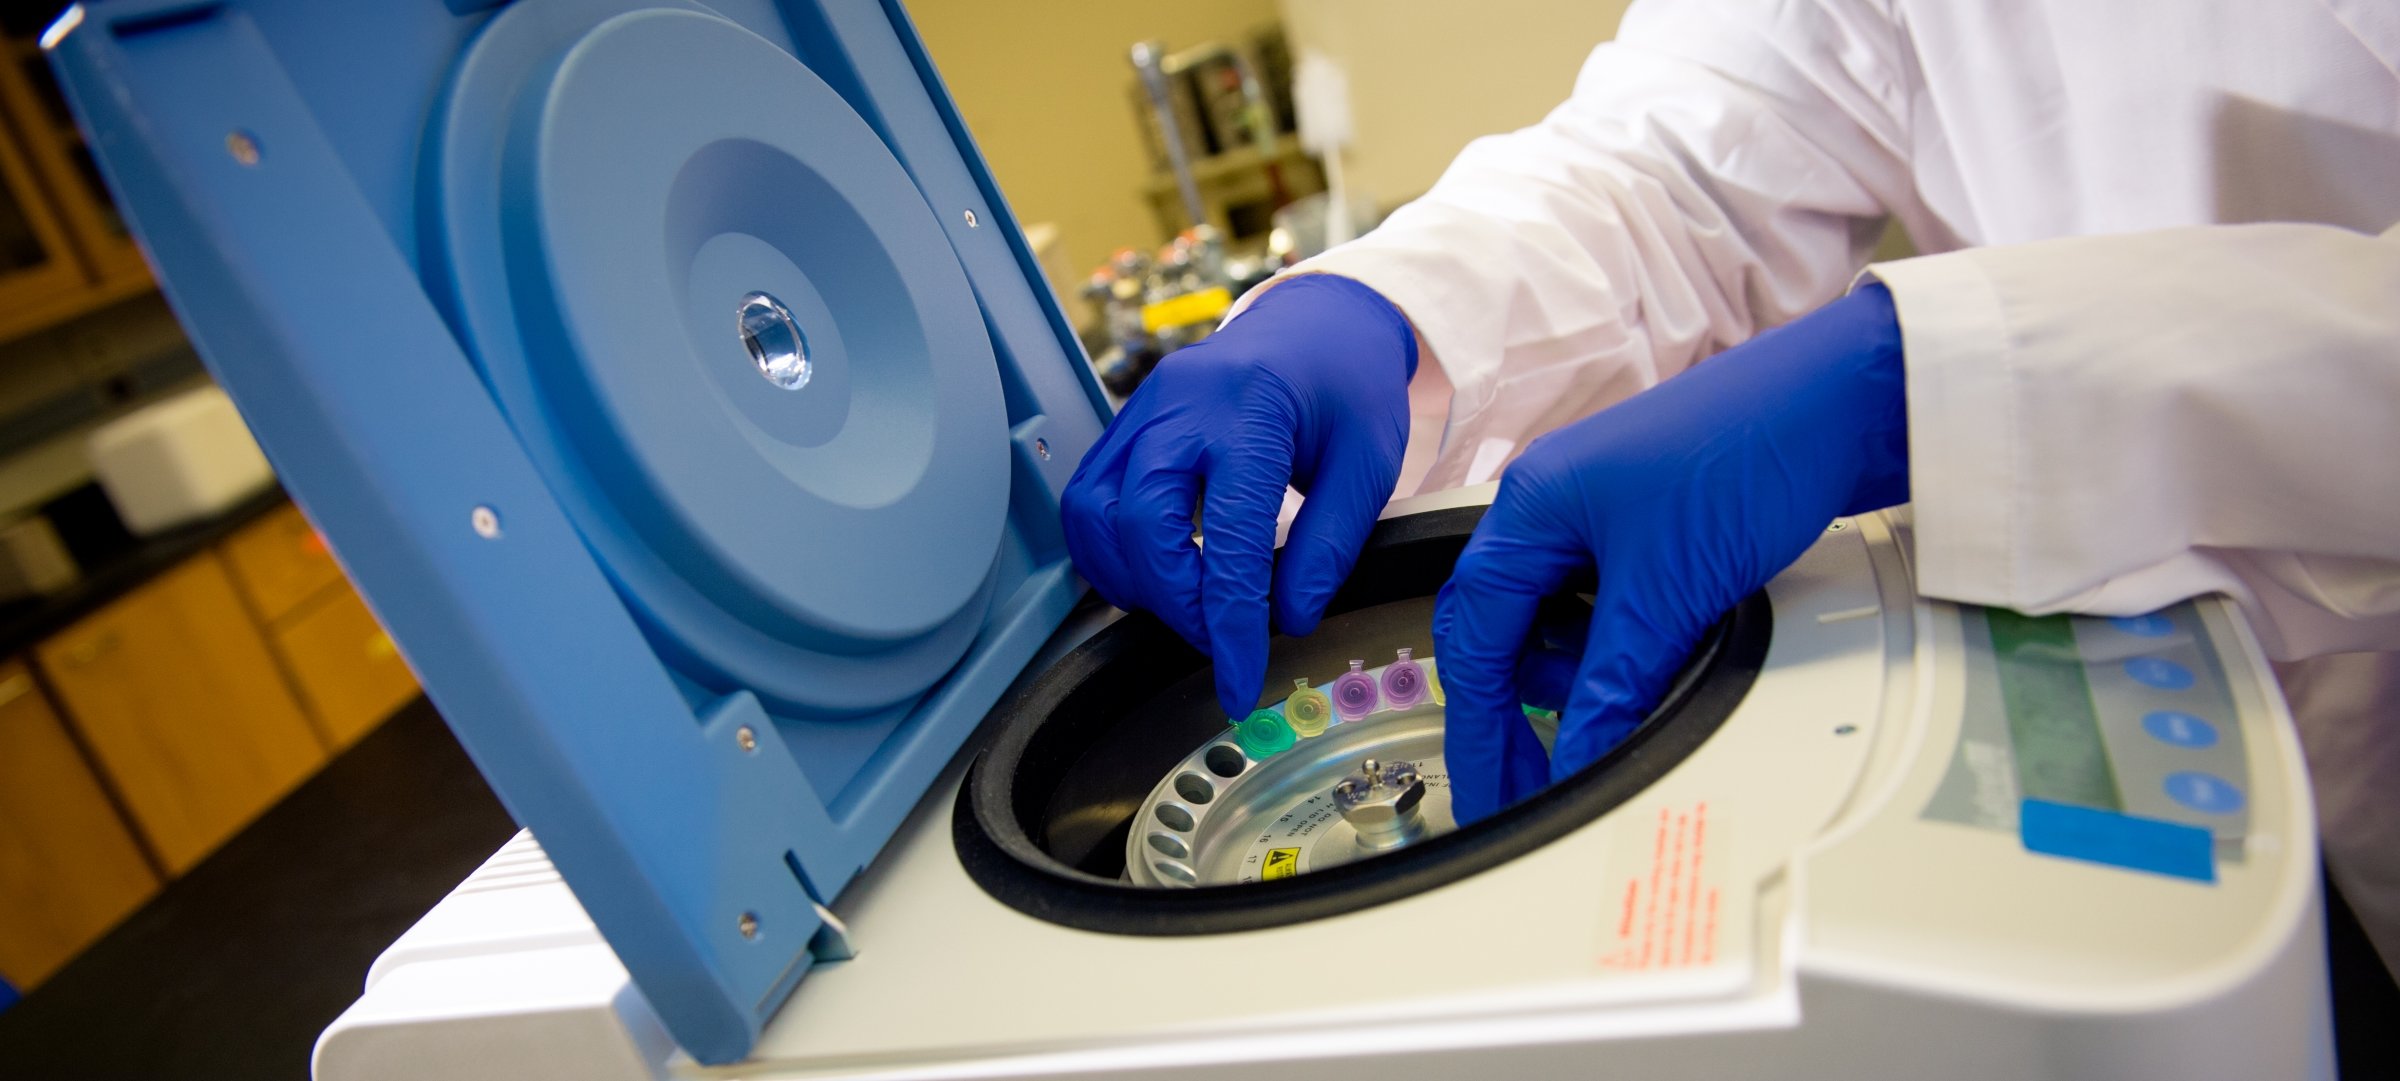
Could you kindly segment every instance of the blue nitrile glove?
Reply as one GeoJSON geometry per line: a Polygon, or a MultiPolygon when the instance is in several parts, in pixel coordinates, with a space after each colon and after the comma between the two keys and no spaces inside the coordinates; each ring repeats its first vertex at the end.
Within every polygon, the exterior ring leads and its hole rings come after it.
{"type": "Polygon", "coordinates": [[[1433,630],[1447,701],[1446,756],[1458,821],[1480,819],[1597,760],[1635,730],[1711,623],[1799,557],[1834,518],[1908,501],[1907,434],[1901,335],[1890,294],[1881,284],[1870,284],[1800,320],[1765,333],[1606,411],[1536,439],[1504,474],[1497,496],[1439,595],[1433,630]],[[1535,619],[1537,606],[1571,580],[1591,583],[1595,600],[1587,634],[1565,635],[1535,619]],[[1553,695],[1566,690],[1559,732],[1548,762],[1520,709],[1520,699],[1553,695]],[[1569,680],[1559,659],[1578,654],[1569,680]]]}
{"type": "Polygon", "coordinates": [[[1212,658],[1218,696],[1229,717],[1244,718],[1258,703],[1265,673],[1271,573],[1275,624],[1287,634],[1313,631],[1397,483],[1409,422],[1407,389],[1417,363],[1414,330],[1393,304],[1362,283],[1333,275],[1303,275],[1276,284],[1212,337],[1163,359],[1079,465],[1060,501],[1065,535],[1074,563],[1105,599],[1122,608],[1149,610],[1212,658]],[[1273,570],[1277,518],[1287,484],[1308,496],[1291,529],[1279,569],[1273,570]],[[1200,500],[1205,551],[1193,544],[1195,500],[1200,500]]]}

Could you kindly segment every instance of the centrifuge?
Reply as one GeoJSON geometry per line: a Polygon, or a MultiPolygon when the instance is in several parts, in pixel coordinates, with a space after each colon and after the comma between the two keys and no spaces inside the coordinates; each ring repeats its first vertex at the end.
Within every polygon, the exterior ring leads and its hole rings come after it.
{"type": "MultiPolygon", "coordinates": [[[[1799,561],[1713,626],[1644,724],[1593,767],[1464,828],[1450,817],[1430,602],[1480,515],[1488,488],[1395,503],[1315,634],[1271,643],[1267,696],[1242,718],[1218,711],[1206,661],[1152,619],[1087,599],[1060,540],[1056,495],[1105,422],[1107,405],[904,11],[872,0],[456,0],[337,6],[298,0],[115,0],[70,9],[45,39],[105,173],[198,347],[503,801],[528,829],[387,951],[316,1052],[320,1079],[467,1078],[1210,1076],[2227,1077],[2331,1075],[2313,822],[2291,723],[2236,608],[2212,597],[2123,618],[2015,615],[1918,598],[1904,514],[1837,520],[1799,561]]],[[[1546,739],[1558,718],[1528,702],[1525,724],[1546,739]]]]}

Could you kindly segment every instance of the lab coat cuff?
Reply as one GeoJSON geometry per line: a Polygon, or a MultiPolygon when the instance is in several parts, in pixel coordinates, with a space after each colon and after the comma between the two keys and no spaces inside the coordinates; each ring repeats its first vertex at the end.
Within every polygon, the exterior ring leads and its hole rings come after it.
{"type": "MultiPolygon", "coordinates": [[[[1393,264],[1393,259],[1378,253],[1344,246],[1303,261],[1245,292],[1229,309],[1220,326],[1232,321],[1253,304],[1259,295],[1282,280],[1299,275],[1315,273],[1331,274],[1353,279],[1373,289],[1402,312],[1421,340],[1439,354],[1446,339],[1454,345],[1459,336],[1449,331],[1438,287],[1420,281],[1419,276],[1393,264]]],[[[1460,374],[1445,367],[1445,374],[1458,386],[1460,374]]]]}
{"type": "Polygon", "coordinates": [[[1363,283],[1392,303],[1409,321],[1423,346],[1419,360],[1421,377],[1428,358],[1438,368],[1449,391],[1446,422],[1425,491],[1479,481],[1497,472],[1497,464],[1472,464],[1460,447],[1470,441],[1479,446],[1489,440],[1471,440],[1467,437],[1480,430],[1483,411],[1490,404],[1497,386],[1493,362],[1480,363],[1453,307],[1455,292],[1409,265],[1409,251],[1392,252],[1375,247],[1373,235],[1297,263],[1239,297],[1219,326],[1238,318],[1262,292],[1284,278],[1311,273],[1337,274],[1363,283]]]}
{"type": "Polygon", "coordinates": [[[1979,603],[2004,603],[2017,593],[2015,539],[2019,534],[2019,402],[2012,392],[2011,335],[1998,289],[1969,251],[1875,264],[1861,276],[1881,281],[1892,293],[1902,331],[1909,431],[1910,474],[1919,586],[1926,595],[1979,603]]]}

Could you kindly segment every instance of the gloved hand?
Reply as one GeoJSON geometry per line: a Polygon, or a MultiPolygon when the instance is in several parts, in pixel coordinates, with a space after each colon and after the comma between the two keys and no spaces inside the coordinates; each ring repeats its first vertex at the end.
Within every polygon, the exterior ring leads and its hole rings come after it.
{"type": "Polygon", "coordinates": [[[1446,755],[1458,821],[1480,819],[1597,760],[1637,728],[1711,623],[1799,557],[1834,518],[1908,501],[1907,433],[1901,336],[1891,296],[1881,284],[1870,284],[1800,320],[1765,333],[1627,401],[1535,440],[1504,473],[1499,491],[1438,597],[1433,633],[1447,700],[1446,755]],[[1571,579],[1594,582],[1595,608],[1580,642],[1536,634],[1536,607],[1571,579]],[[1563,682],[1566,700],[1552,754],[1546,763],[1519,701],[1563,682]],[[1581,654],[1570,679],[1560,680],[1560,646],[1581,654]]]}
{"type": "Polygon", "coordinates": [[[1397,483],[1409,422],[1407,388],[1417,364],[1416,336],[1403,315],[1382,296],[1354,279],[1304,274],[1276,284],[1212,337],[1163,359],[1079,465],[1060,501],[1066,541],[1077,567],[1107,600],[1121,608],[1149,610],[1213,659],[1217,693],[1227,715],[1241,719],[1256,706],[1264,686],[1271,574],[1275,624],[1287,634],[1312,632],[1397,483]],[[1280,565],[1274,561],[1276,523],[1287,484],[1307,495],[1290,531],[1280,565]],[[1192,542],[1195,500],[1201,500],[1202,548],[1192,542]]]}

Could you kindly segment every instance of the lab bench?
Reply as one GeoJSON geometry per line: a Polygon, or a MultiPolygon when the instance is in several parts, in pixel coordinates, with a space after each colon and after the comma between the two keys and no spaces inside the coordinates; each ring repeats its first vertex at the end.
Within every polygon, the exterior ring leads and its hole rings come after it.
{"type": "Polygon", "coordinates": [[[43,979],[417,694],[416,683],[396,649],[349,585],[315,531],[279,490],[271,490],[214,519],[138,541],[128,539],[103,558],[87,559],[85,577],[63,594],[0,606],[0,852],[0,976],[27,988],[43,979]]]}

